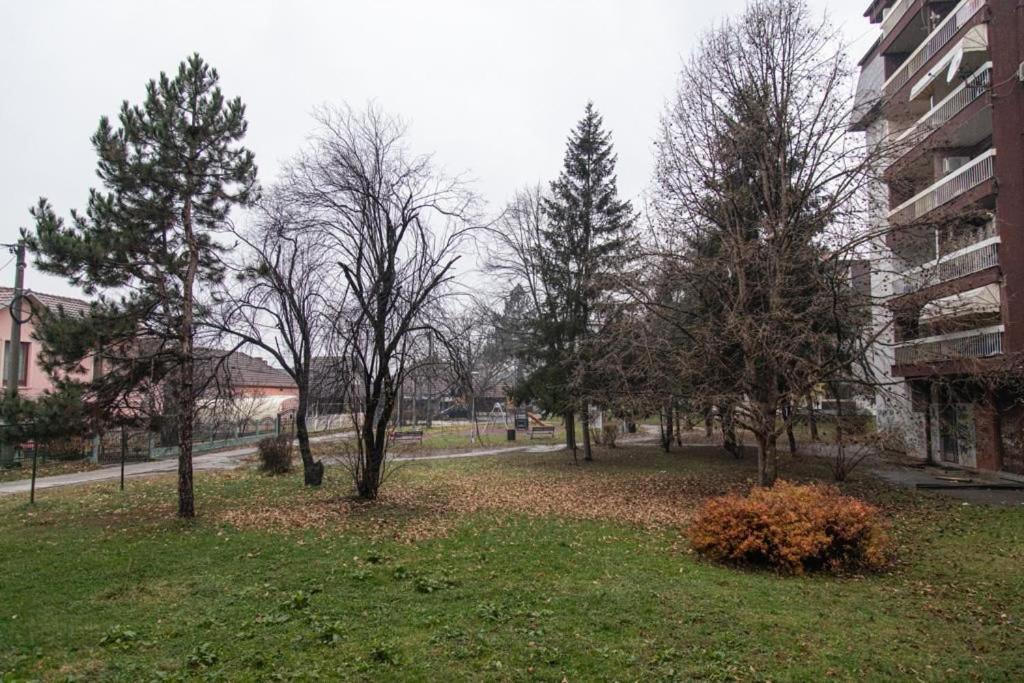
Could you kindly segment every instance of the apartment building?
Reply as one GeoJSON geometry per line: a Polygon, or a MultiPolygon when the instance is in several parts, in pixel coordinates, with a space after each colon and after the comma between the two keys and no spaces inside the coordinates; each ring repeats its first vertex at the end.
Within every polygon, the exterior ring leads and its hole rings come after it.
{"type": "Polygon", "coordinates": [[[1024,3],[1020,0],[874,0],[864,14],[881,32],[862,62],[852,128],[887,151],[877,183],[876,227],[880,233],[872,263],[872,293],[885,303],[875,322],[882,332],[876,356],[877,368],[891,380],[889,390],[878,393],[878,426],[905,434],[913,450],[921,459],[986,470],[1024,473],[1024,366],[1019,359],[1024,347],[1024,3]]]}

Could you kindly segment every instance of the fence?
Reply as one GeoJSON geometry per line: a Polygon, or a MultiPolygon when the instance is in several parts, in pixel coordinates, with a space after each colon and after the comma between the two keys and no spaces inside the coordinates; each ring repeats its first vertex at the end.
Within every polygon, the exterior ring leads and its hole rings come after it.
{"type": "MultiPolygon", "coordinates": [[[[198,423],[193,428],[193,453],[198,454],[217,450],[254,444],[266,437],[286,433],[294,433],[295,426],[294,413],[286,413],[273,418],[269,417],[232,422],[198,423]]],[[[104,462],[120,462],[123,449],[125,460],[140,461],[173,457],[177,457],[178,447],[174,442],[161,444],[159,435],[145,430],[129,429],[115,429],[105,433],[99,440],[99,461],[104,462]]],[[[310,434],[318,434],[347,429],[352,423],[348,415],[317,415],[307,418],[307,428],[310,434]]],[[[173,430],[168,436],[174,438],[173,430]]]]}
{"type": "Polygon", "coordinates": [[[15,463],[19,463],[23,466],[30,463],[35,456],[40,464],[53,463],[69,463],[86,460],[92,455],[92,445],[88,439],[76,437],[43,441],[33,441],[22,444],[15,456],[15,463]]]}

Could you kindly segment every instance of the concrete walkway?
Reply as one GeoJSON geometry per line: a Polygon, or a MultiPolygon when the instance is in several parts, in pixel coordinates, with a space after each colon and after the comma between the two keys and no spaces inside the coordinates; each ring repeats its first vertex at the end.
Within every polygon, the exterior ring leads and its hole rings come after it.
{"type": "MultiPolygon", "coordinates": [[[[533,446],[525,445],[467,451],[424,455],[402,456],[391,458],[391,462],[411,462],[415,461],[482,457],[516,452],[535,453],[549,453],[564,449],[563,445],[539,445],[533,446]]],[[[36,482],[36,490],[118,480],[120,476],[120,465],[112,465],[90,471],[38,478],[36,482]]],[[[225,451],[193,456],[193,471],[209,471],[237,469],[245,464],[245,458],[257,453],[255,445],[225,451]]],[[[124,467],[126,480],[177,472],[177,460],[173,458],[128,464],[124,467]]],[[[31,479],[0,483],[0,495],[12,495],[30,492],[31,479]]],[[[311,438],[311,443],[323,442],[342,438],[343,433],[311,438]]]]}
{"type": "MultiPolygon", "coordinates": [[[[36,478],[36,490],[114,480],[120,479],[120,464],[83,472],[36,478]]],[[[193,456],[193,471],[228,470],[242,466],[246,457],[255,454],[257,449],[255,444],[234,449],[193,456]]],[[[125,464],[125,479],[143,477],[177,472],[177,458],[165,459],[125,464]]],[[[31,479],[25,479],[10,482],[0,483],[0,495],[8,495],[28,492],[31,487],[31,479]]],[[[345,433],[338,433],[311,438],[311,443],[331,441],[343,437],[345,433]]]]}

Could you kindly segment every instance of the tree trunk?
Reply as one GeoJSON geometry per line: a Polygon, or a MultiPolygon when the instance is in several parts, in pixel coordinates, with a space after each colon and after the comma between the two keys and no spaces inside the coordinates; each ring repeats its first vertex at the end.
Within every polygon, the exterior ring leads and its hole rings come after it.
{"type": "Polygon", "coordinates": [[[669,405],[661,410],[661,420],[663,425],[662,444],[663,449],[666,453],[670,452],[673,439],[673,420],[671,406],[669,405]]]}
{"type": "Polygon", "coordinates": [[[385,454],[384,450],[386,441],[386,420],[384,420],[385,426],[383,436],[379,427],[375,429],[373,423],[368,420],[363,427],[363,463],[357,483],[357,495],[364,500],[375,500],[378,496],[385,454]]]}
{"type": "Polygon", "coordinates": [[[711,407],[707,407],[704,414],[705,432],[706,438],[709,439],[713,436],[713,411],[711,407]]]}
{"type": "Polygon", "coordinates": [[[587,462],[594,462],[594,454],[590,446],[590,409],[584,408],[582,413],[580,413],[580,426],[583,432],[583,460],[587,462]]]}
{"type": "Polygon", "coordinates": [[[414,427],[418,425],[417,397],[418,395],[418,382],[414,379],[412,384],[413,388],[413,394],[411,404],[411,422],[414,427]]]}
{"type": "Polygon", "coordinates": [[[793,428],[794,415],[795,411],[792,403],[787,401],[784,407],[784,413],[786,433],[790,453],[793,457],[797,455],[797,445],[793,428]]]}
{"type": "Polygon", "coordinates": [[[814,410],[813,398],[809,395],[807,398],[809,427],[810,431],[810,437],[813,442],[818,442],[819,438],[817,418],[815,408],[814,410]]]}
{"type": "Polygon", "coordinates": [[[735,416],[733,407],[720,408],[723,440],[723,448],[736,459],[742,458],[742,452],[739,447],[735,426],[735,416]]]}
{"type": "Polygon", "coordinates": [[[183,226],[189,259],[182,285],[182,306],[178,340],[180,356],[179,361],[177,406],[178,410],[178,445],[179,449],[178,466],[178,494],[179,498],[178,515],[183,518],[193,518],[195,514],[192,453],[193,447],[193,422],[195,401],[194,390],[193,308],[194,300],[194,282],[198,268],[198,245],[193,231],[191,198],[186,198],[183,209],[183,226]]]}
{"type": "Polygon", "coordinates": [[[575,417],[574,412],[570,411],[565,413],[564,417],[564,421],[566,433],[566,447],[574,451],[576,450],[575,427],[575,417]]]}
{"type": "Polygon", "coordinates": [[[682,418],[679,410],[674,408],[673,411],[675,415],[675,432],[676,444],[681,448],[683,445],[683,433],[682,418]]]}
{"type": "Polygon", "coordinates": [[[471,417],[473,425],[474,437],[475,443],[479,443],[481,441],[476,404],[476,397],[474,393],[470,398],[471,406],[471,417]]]}
{"type": "Polygon", "coordinates": [[[777,457],[776,438],[774,434],[767,434],[758,433],[756,436],[758,443],[758,478],[759,486],[764,487],[770,487],[774,485],[777,477],[777,457]]]}
{"type": "Polygon", "coordinates": [[[193,391],[194,385],[194,365],[191,358],[191,338],[182,343],[182,354],[184,359],[179,369],[178,404],[178,445],[179,449],[178,466],[178,517],[191,518],[195,516],[192,455],[193,443],[193,426],[192,417],[194,401],[193,391]]]}
{"type": "Polygon", "coordinates": [[[777,478],[778,469],[777,464],[776,407],[774,403],[764,402],[760,404],[761,415],[756,428],[756,437],[759,445],[758,464],[758,475],[759,485],[765,487],[773,486],[777,478]]]}
{"type": "Polygon", "coordinates": [[[295,417],[296,435],[301,459],[303,464],[304,482],[306,486],[320,486],[323,480],[324,470],[324,465],[322,461],[315,461],[311,451],[307,420],[308,407],[306,398],[300,393],[295,417]]]}

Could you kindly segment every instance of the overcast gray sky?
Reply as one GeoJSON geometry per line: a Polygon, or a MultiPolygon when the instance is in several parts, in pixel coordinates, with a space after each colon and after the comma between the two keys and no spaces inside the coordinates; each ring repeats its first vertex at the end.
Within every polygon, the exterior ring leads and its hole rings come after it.
{"type": "MultiPolygon", "coordinates": [[[[272,182],[281,162],[299,148],[312,127],[311,110],[321,103],[364,104],[371,99],[408,121],[415,150],[433,153],[448,172],[469,172],[492,211],[498,211],[517,186],[553,179],[560,169],[565,139],[589,98],[595,102],[612,132],[619,160],[620,193],[632,199],[648,184],[652,166],[652,141],[661,109],[673,90],[679,66],[704,30],[746,6],[741,0],[0,0],[0,242],[13,242],[19,227],[30,225],[28,209],[41,195],[50,198],[61,215],[85,205],[88,189],[96,184],[94,154],[88,141],[102,114],[115,115],[122,100],[141,101],[145,83],[196,50],[219,70],[226,95],[241,96],[248,108],[248,146],[255,152],[262,183],[272,182]]],[[[874,34],[862,15],[868,0],[809,0],[815,11],[826,11],[845,32],[855,59],[869,46],[874,34]]],[[[75,294],[70,285],[29,269],[26,285],[42,292],[75,294]]],[[[6,252],[0,252],[0,283],[7,285],[14,275],[6,252]]]]}

